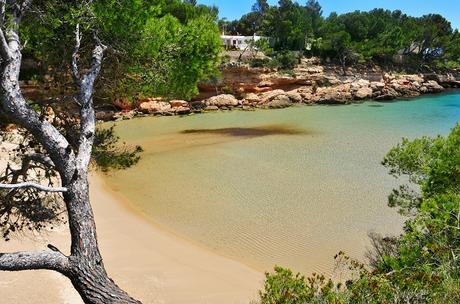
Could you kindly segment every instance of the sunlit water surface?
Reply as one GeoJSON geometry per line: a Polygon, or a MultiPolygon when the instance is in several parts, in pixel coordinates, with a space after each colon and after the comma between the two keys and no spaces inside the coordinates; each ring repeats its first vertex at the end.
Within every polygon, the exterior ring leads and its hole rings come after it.
{"type": "Polygon", "coordinates": [[[397,234],[401,230],[402,218],[387,206],[387,196],[397,181],[390,177],[380,163],[387,151],[404,137],[412,138],[423,135],[447,134],[460,118],[460,93],[452,93],[390,103],[365,102],[359,105],[298,107],[280,110],[223,112],[185,117],[143,118],[117,123],[116,132],[130,145],[141,144],[145,151],[139,164],[132,169],[114,172],[106,178],[110,187],[121,194],[145,217],[175,233],[224,255],[239,260],[260,270],[270,270],[275,265],[283,265],[307,273],[322,271],[330,273],[334,266],[333,256],[340,250],[362,260],[369,245],[367,234],[371,231],[388,234],[397,234]]]}

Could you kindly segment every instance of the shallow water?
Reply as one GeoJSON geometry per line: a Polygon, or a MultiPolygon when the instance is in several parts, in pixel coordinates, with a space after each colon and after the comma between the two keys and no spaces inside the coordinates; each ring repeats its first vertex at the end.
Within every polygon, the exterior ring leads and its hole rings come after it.
{"type": "Polygon", "coordinates": [[[367,234],[372,231],[388,234],[396,234],[400,232],[403,219],[386,205],[387,196],[397,181],[390,177],[380,163],[386,152],[404,137],[445,134],[460,120],[460,93],[453,93],[390,103],[366,102],[360,105],[299,107],[286,109],[249,112],[233,111],[183,117],[143,118],[117,123],[116,132],[130,145],[140,144],[145,150],[141,161],[135,168],[110,174],[106,179],[110,187],[125,196],[137,210],[153,221],[182,236],[222,254],[241,261],[261,270],[270,270],[275,264],[289,267],[307,273],[322,271],[331,272],[334,266],[333,256],[341,249],[353,257],[362,259],[369,244],[367,234]]]}

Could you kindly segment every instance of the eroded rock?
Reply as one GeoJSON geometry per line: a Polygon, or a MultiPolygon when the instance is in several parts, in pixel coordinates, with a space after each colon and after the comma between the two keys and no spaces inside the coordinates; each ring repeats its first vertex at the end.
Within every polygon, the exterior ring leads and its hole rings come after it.
{"type": "Polygon", "coordinates": [[[209,106],[224,107],[234,107],[239,105],[240,103],[238,99],[234,96],[229,94],[224,94],[220,95],[214,96],[206,100],[205,103],[209,108],[209,106]]]}

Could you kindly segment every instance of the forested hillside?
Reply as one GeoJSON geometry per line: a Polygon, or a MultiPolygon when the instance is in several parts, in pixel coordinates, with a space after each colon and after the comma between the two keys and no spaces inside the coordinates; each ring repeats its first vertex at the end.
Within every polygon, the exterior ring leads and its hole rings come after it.
{"type": "Polygon", "coordinates": [[[436,14],[431,14],[420,17],[410,17],[399,10],[391,11],[377,8],[368,12],[357,11],[340,15],[332,13],[328,16],[323,16],[321,4],[315,0],[308,0],[305,5],[291,0],[280,0],[277,5],[270,6],[266,0],[258,0],[253,6],[252,11],[235,21],[220,20],[219,24],[222,30],[232,34],[251,35],[256,34],[270,37],[275,52],[297,51],[301,55],[313,55],[345,65],[370,62],[383,65],[402,66],[413,69],[446,68],[460,68],[460,34],[458,29],[453,29],[450,22],[440,15],[436,14]]]}

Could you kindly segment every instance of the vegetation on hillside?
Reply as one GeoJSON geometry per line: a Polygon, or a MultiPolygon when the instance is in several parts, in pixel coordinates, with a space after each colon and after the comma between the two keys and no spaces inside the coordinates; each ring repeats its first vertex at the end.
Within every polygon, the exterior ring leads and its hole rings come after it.
{"type": "Polygon", "coordinates": [[[22,39],[26,41],[25,50],[25,57],[32,58],[39,63],[39,69],[35,71],[34,77],[39,79],[45,75],[53,76],[52,85],[61,89],[59,93],[67,93],[70,82],[68,60],[71,56],[74,36],[75,24],[82,23],[82,51],[80,61],[89,60],[93,34],[92,30],[97,29],[98,36],[102,43],[109,47],[100,79],[95,92],[98,100],[112,100],[148,96],[162,96],[189,99],[197,93],[197,82],[217,74],[220,61],[221,42],[217,23],[217,8],[194,4],[193,1],[174,0],[170,1],[160,0],[150,1],[128,0],[105,0],[94,2],[89,1],[86,10],[76,10],[65,1],[59,0],[38,2],[36,12],[28,18],[21,29],[22,39]]]}
{"type": "Polygon", "coordinates": [[[381,9],[375,9],[368,12],[357,11],[340,15],[332,13],[327,17],[323,17],[320,2],[313,0],[308,0],[304,6],[298,2],[290,0],[280,0],[277,5],[270,6],[266,0],[257,0],[253,7],[251,12],[234,21],[228,22],[224,20],[219,21],[220,27],[229,33],[245,35],[259,34],[271,38],[274,51],[294,51],[306,55],[313,55],[332,60],[343,65],[347,65],[370,62],[392,67],[396,66],[415,69],[443,68],[460,68],[460,32],[453,29],[449,21],[439,14],[431,14],[420,17],[411,17],[398,10],[392,11],[381,9]]]}
{"type": "Polygon", "coordinates": [[[267,273],[264,289],[260,293],[260,304],[346,303],[460,303],[460,125],[457,125],[447,137],[424,137],[410,141],[405,139],[388,153],[382,164],[388,168],[390,174],[408,182],[392,192],[389,198],[389,205],[399,209],[400,213],[407,216],[403,232],[398,238],[388,238],[372,235],[374,248],[370,255],[370,268],[339,253],[336,257],[337,262],[348,267],[351,274],[350,279],[343,284],[334,282],[321,275],[316,275],[306,278],[287,269],[276,267],[274,273],[267,273]]]}

